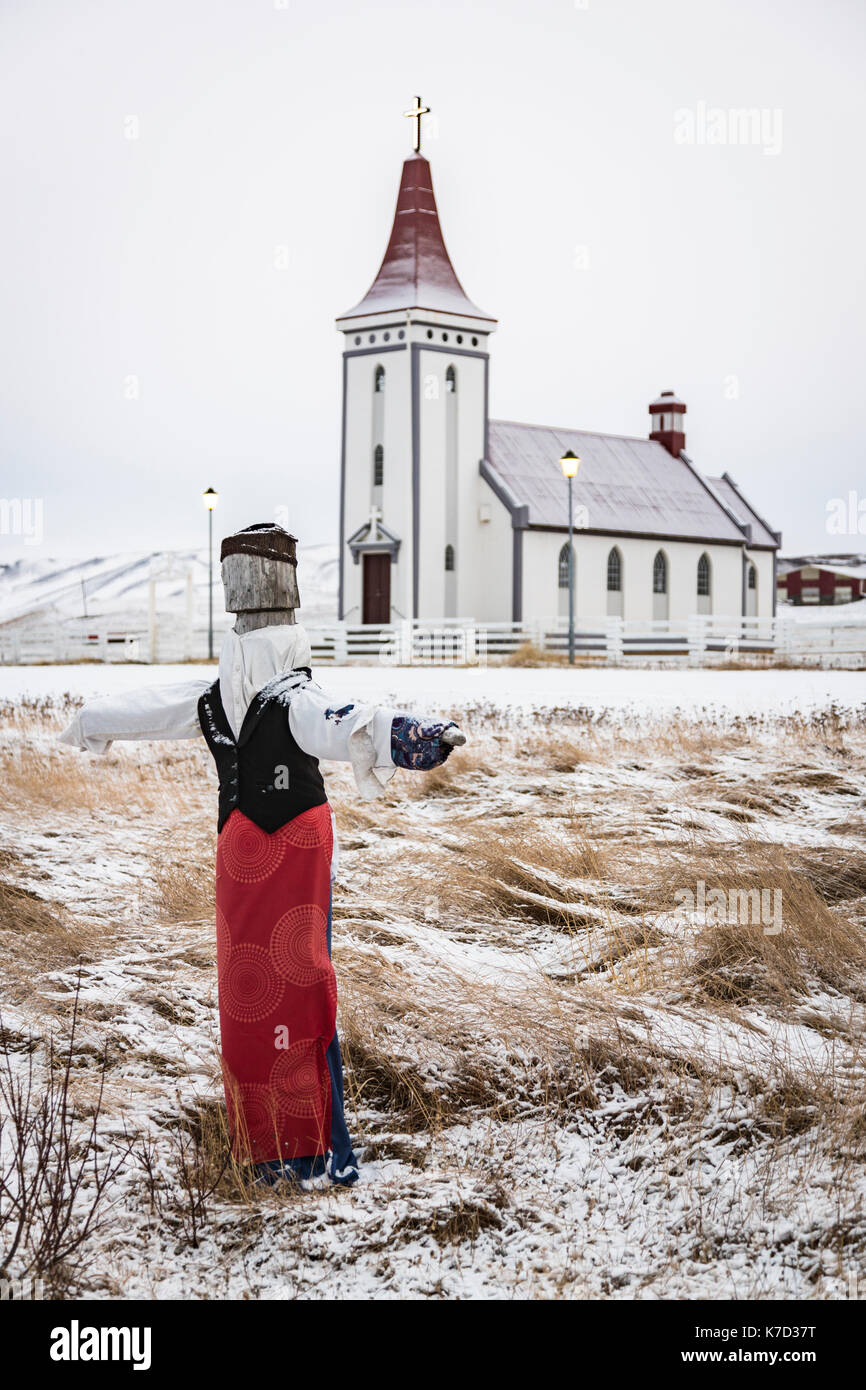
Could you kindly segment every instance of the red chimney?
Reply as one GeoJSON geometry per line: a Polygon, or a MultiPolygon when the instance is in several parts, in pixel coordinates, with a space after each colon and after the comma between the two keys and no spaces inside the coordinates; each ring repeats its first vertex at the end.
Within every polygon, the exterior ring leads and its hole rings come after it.
{"type": "Polygon", "coordinates": [[[658,398],[649,405],[652,427],[649,438],[662,444],[674,457],[678,457],[685,447],[684,416],[686,409],[685,403],[679,400],[673,391],[663,391],[658,398]]]}

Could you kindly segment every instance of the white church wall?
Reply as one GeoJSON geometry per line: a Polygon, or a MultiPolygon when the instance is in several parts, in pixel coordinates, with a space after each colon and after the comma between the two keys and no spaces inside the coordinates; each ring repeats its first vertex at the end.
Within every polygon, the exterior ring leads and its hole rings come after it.
{"type": "MultiPolygon", "coordinates": [[[[448,617],[498,623],[511,620],[513,539],[510,514],[478,473],[484,449],[485,358],[459,353],[455,339],[465,326],[441,322],[432,330],[422,324],[406,324],[406,344],[397,351],[384,350],[383,331],[397,335],[394,325],[376,330],[377,344],[368,343],[373,324],[361,335],[364,351],[347,359],[345,523],[346,538],[369,520],[372,503],[380,507],[383,525],[401,540],[398,562],[391,567],[391,621],[413,616],[412,403],[412,344],[418,354],[420,493],[419,619],[438,622],[448,617]],[[373,463],[376,442],[384,446],[383,486],[374,492],[373,463]],[[374,390],[376,367],[385,369],[385,388],[379,401],[374,390]],[[455,549],[455,572],[445,570],[445,549],[450,543],[455,549]],[[446,372],[454,367],[457,389],[453,395],[446,388],[446,372]],[[481,506],[489,510],[489,521],[478,518],[481,506]],[[447,462],[456,449],[456,465],[447,462]]],[[[679,622],[702,610],[723,617],[740,615],[742,604],[742,549],[738,546],[598,535],[576,530],[576,615],[581,622],[603,620],[620,607],[624,619],[648,621],[663,615],[679,622]],[[614,544],[622,557],[622,598],[612,603],[607,590],[607,559],[614,544]],[[653,560],[660,549],[667,559],[667,598],[653,595],[653,560]],[[697,564],[703,552],[709,557],[712,593],[707,601],[697,594],[697,564]]],[[[523,541],[523,618],[528,621],[565,615],[568,601],[558,587],[558,561],[566,532],[525,531],[523,541]]],[[[355,565],[346,549],[344,568],[344,615],[351,624],[361,622],[363,565],[355,565]]],[[[772,615],[773,587],[772,553],[750,552],[758,573],[756,608],[760,617],[772,615]]]]}
{"type": "MultiPolygon", "coordinates": [[[[445,548],[450,542],[455,548],[455,617],[475,616],[472,603],[477,579],[476,536],[478,465],[484,451],[484,359],[422,348],[419,353],[420,423],[420,522],[419,617],[441,619],[445,612],[446,579],[445,548]],[[456,514],[456,534],[452,537],[448,523],[447,461],[449,408],[456,411],[457,466],[455,472],[456,495],[451,515],[456,514]],[[453,366],[456,378],[456,400],[450,400],[446,389],[446,371],[453,366]]],[[[454,330],[449,330],[449,340],[455,337],[454,330]]]]}
{"type": "Polygon", "coordinates": [[[513,535],[510,514],[478,472],[476,464],[474,491],[464,509],[464,547],[471,562],[464,567],[463,586],[465,614],[480,622],[509,622],[512,618],[512,575],[513,535]]]}
{"type": "MultiPolygon", "coordinates": [[[[382,404],[384,461],[383,486],[378,492],[383,524],[402,541],[397,561],[391,568],[392,619],[411,616],[412,532],[411,493],[411,422],[409,368],[410,352],[404,350],[364,354],[348,357],[346,387],[345,540],[369,519],[373,500],[374,402],[375,368],[381,364],[385,369],[384,400],[382,404]]],[[[361,622],[363,564],[355,565],[347,548],[344,554],[344,615],[350,623],[361,622]]]]}
{"type": "MultiPolygon", "coordinates": [[[[565,532],[525,531],[523,539],[523,615],[525,620],[544,619],[567,614],[567,596],[558,587],[560,553],[568,538],[565,532]]],[[[606,614],[606,587],[607,557],[614,540],[575,530],[574,537],[575,567],[575,613],[578,618],[599,618],[606,614]]],[[[624,561],[624,577],[630,567],[622,542],[620,543],[624,561]]]]}
{"type": "Polygon", "coordinates": [[[685,619],[699,612],[735,617],[742,613],[742,549],[738,546],[705,545],[689,542],[677,542],[664,547],[669,559],[669,579],[670,617],[675,620],[685,619]],[[708,556],[710,568],[710,593],[708,603],[701,605],[697,589],[697,574],[698,562],[703,553],[708,556]]]}
{"type": "Polygon", "coordinates": [[[444,375],[449,362],[445,356],[434,352],[420,352],[418,365],[420,401],[419,405],[420,457],[419,588],[418,614],[421,619],[439,620],[443,617],[445,587],[444,554],[446,539],[446,445],[447,425],[444,375]]]}
{"type": "Polygon", "coordinates": [[[770,618],[773,614],[774,572],[773,553],[768,551],[749,550],[747,554],[748,558],[755,566],[757,571],[756,601],[756,616],[763,618],[770,618]]]}
{"type": "MultiPolygon", "coordinates": [[[[697,565],[702,552],[709,556],[711,573],[711,611],[720,616],[738,616],[742,610],[742,553],[739,547],[625,537],[601,536],[575,531],[576,578],[575,614],[580,621],[596,621],[607,616],[607,557],[615,544],[622,555],[623,617],[627,620],[653,620],[653,561],[660,548],[667,557],[669,618],[682,621],[698,611],[697,565]]],[[[560,552],[568,537],[564,532],[527,531],[524,536],[523,614],[525,619],[549,618],[561,612],[558,570],[560,552]]],[[[762,591],[767,586],[759,576],[762,591]]]]}
{"type": "MultiPolygon", "coordinates": [[[[369,472],[367,458],[372,431],[373,409],[372,381],[376,360],[369,356],[350,357],[346,362],[345,392],[346,426],[345,451],[345,539],[361,525],[370,514],[369,472]]],[[[360,621],[360,600],[361,567],[353,564],[347,549],[344,553],[344,579],[343,612],[348,621],[360,621]]]]}
{"type": "MultiPolygon", "coordinates": [[[[458,513],[457,592],[458,614],[474,615],[478,607],[479,590],[484,598],[488,580],[480,570],[479,545],[487,545],[486,536],[478,520],[479,465],[485,451],[485,361],[480,358],[464,357],[455,362],[458,385],[458,442],[459,452],[457,509],[458,513]]],[[[495,606],[507,621],[511,616],[510,579],[511,570],[510,535],[505,539],[504,554],[488,557],[495,573],[505,575],[505,590],[498,596],[495,606]]],[[[500,520],[510,534],[510,515],[500,520]]],[[[500,512],[506,510],[499,504],[500,512]]]]}

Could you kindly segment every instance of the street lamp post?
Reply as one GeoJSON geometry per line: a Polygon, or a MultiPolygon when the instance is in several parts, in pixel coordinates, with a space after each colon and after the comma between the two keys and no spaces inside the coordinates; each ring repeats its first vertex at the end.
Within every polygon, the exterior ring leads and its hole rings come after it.
{"type": "Polygon", "coordinates": [[[209,522],[209,574],[208,597],[208,655],[211,660],[214,654],[213,647],[213,510],[219,499],[218,492],[209,486],[202,494],[204,504],[208,512],[209,522]]]}
{"type": "Polygon", "coordinates": [[[577,474],[581,459],[569,449],[560,459],[560,465],[568,483],[568,587],[569,637],[568,641],[569,663],[574,665],[575,645],[574,616],[574,564],[573,541],[573,480],[577,474]]]}

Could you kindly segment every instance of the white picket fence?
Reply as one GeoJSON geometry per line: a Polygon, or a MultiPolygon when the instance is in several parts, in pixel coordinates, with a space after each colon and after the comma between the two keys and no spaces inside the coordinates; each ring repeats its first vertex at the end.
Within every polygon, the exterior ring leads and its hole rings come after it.
{"type": "MultiPolygon", "coordinates": [[[[609,618],[579,623],[574,636],[577,660],[609,665],[665,663],[694,666],[758,662],[866,668],[866,602],[863,617],[847,616],[800,622],[788,616],[771,619],[695,615],[685,620],[644,621],[609,618]]],[[[422,620],[378,627],[333,623],[308,626],[315,664],[352,662],[436,665],[482,665],[511,658],[522,648],[550,653],[567,654],[569,636],[565,618],[518,623],[426,622],[422,620]]],[[[76,663],[81,661],[167,663],[204,660],[207,655],[207,628],[171,617],[120,628],[103,619],[64,619],[41,616],[0,626],[0,664],[76,663]]],[[[225,623],[215,631],[215,651],[219,649],[225,623]]]]}

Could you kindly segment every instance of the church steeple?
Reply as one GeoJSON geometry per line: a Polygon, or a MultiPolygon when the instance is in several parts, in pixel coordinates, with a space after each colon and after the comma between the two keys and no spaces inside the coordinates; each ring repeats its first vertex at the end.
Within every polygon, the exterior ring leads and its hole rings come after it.
{"type": "Polygon", "coordinates": [[[371,315],[419,310],[446,314],[477,321],[488,332],[495,327],[497,321],[469,300],[456,275],[446,248],[433,191],[430,162],[417,151],[404,162],[391,236],[380,269],[365,298],[338,318],[337,325],[345,331],[352,328],[352,320],[365,319],[371,315]]]}
{"type": "Polygon", "coordinates": [[[344,338],[340,534],[340,616],[353,623],[387,624],[426,615],[454,616],[475,611],[477,569],[470,559],[485,542],[475,498],[480,487],[479,460],[486,458],[489,387],[489,341],[497,322],[467,297],[452,266],[441,230],[428,160],[420,153],[422,118],[428,110],[417,96],[410,112],[413,153],[405,160],[390,238],[379,272],[363,300],[336,320],[344,338]]]}

